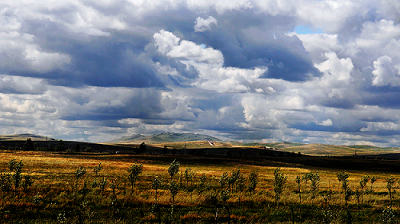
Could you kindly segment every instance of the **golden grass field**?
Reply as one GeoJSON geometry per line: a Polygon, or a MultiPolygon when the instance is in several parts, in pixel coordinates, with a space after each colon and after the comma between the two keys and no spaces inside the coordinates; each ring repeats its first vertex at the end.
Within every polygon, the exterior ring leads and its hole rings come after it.
{"type": "MultiPolygon", "coordinates": [[[[167,170],[174,157],[170,156],[103,154],[56,154],[45,152],[0,152],[0,173],[8,172],[7,163],[11,160],[23,161],[24,165],[22,175],[31,175],[34,179],[34,183],[28,192],[2,193],[2,200],[0,204],[0,213],[6,221],[11,221],[13,216],[6,212],[15,206],[21,209],[30,209],[34,211],[41,209],[53,210],[58,214],[66,209],[77,209],[73,203],[75,199],[74,191],[82,189],[85,181],[90,185],[95,179],[99,180],[105,177],[108,183],[105,193],[101,194],[94,190],[84,199],[98,204],[93,204],[92,210],[98,206],[103,213],[98,213],[97,218],[86,215],[85,223],[93,223],[102,219],[118,223],[118,219],[111,219],[107,212],[112,201],[112,183],[116,185],[114,197],[119,201],[130,205],[126,208],[141,211],[130,216],[141,222],[157,222],[156,216],[148,209],[155,203],[155,190],[151,188],[151,183],[156,176],[161,177],[163,186],[158,190],[158,203],[166,214],[173,200],[168,189],[169,179],[167,170]],[[143,164],[143,172],[135,184],[133,192],[126,180],[128,173],[128,168],[135,164],[143,164]],[[35,195],[44,198],[53,197],[55,204],[32,204],[32,199],[35,195]],[[74,174],[78,167],[84,167],[87,172],[83,179],[76,181],[74,174]],[[96,178],[93,168],[100,163],[103,168],[96,178]],[[78,185],[78,189],[73,188],[78,185]]],[[[182,188],[175,198],[176,204],[181,212],[176,220],[198,223],[205,219],[204,223],[214,219],[213,206],[209,205],[207,199],[209,192],[220,191],[218,180],[224,172],[230,172],[240,169],[247,181],[248,175],[253,171],[257,171],[259,179],[255,193],[246,193],[232,192],[228,201],[232,211],[232,221],[248,223],[264,223],[263,219],[278,223],[291,223],[290,218],[270,216],[281,210],[286,214],[290,214],[289,208],[295,206],[296,218],[305,223],[311,223],[313,219],[301,218],[301,206],[305,206],[304,210],[328,208],[336,213],[336,223],[340,223],[345,219],[343,213],[345,209],[350,209],[354,214],[359,211],[365,214],[357,216],[362,223],[367,219],[374,223],[379,223],[380,211],[390,205],[387,193],[386,180],[390,175],[399,181],[400,175],[396,173],[368,172],[350,172],[349,182],[351,189],[355,190],[359,183],[361,177],[365,175],[375,176],[379,179],[373,184],[374,193],[364,195],[363,205],[359,205],[354,195],[346,208],[344,198],[336,174],[342,170],[297,167],[286,166],[281,168],[282,173],[287,177],[287,183],[279,206],[275,205],[274,192],[274,171],[277,167],[235,163],[231,161],[227,164],[221,160],[216,163],[209,162],[201,163],[201,158],[194,163],[185,156],[176,158],[181,163],[180,172],[174,179],[180,183],[179,176],[189,167],[195,172],[193,184],[199,184],[200,175],[205,174],[207,178],[208,191],[200,193],[196,191],[190,193],[185,190],[186,180],[182,179],[182,188]],[[302,183],[302,202],[300,206],[295,180],[297,175],[303,176],[307,172],[317,172],[321,180],[318,189],[319,193],[315,200],[311,200],[310,183],[302,183]],[[327,191],[333,191],[328,200],[327,191]],[[191,209],[204,206],[203,210],[191,209]],[[239,209],[239,196],[242,205],[239,209]]],[[[398,211],[400,196],[395,192],[393,207],[394,211],[398,211]]],[[[49,215],[42,220],[57,223],[55,216],[49,215]]],[[[226,212],[220,209],[221,222],[226,221],[226,212]]],[[[399,183],[397,181],[394,187],[398,190],[399,183]]],[[[69,222],[74,223],[75,219],[70,217],[69,222]]],[[[371,187],[369,182],[367,188],[371,187]]]]}

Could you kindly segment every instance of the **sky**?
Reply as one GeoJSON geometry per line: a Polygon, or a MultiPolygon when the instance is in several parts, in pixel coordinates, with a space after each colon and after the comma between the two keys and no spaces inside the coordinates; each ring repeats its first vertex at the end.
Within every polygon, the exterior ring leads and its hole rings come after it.
{"type": "Polygon", "coordinates": [[[136,134],[153,134],[163,132],[187,132],[211,135],[226,140],[250,142],[276,142],[281,141],[351,145],[400,146],[400,1],[394,0],[169,0],[71,0],[67,1],[49,0],[2,0],[0,4],[0,134],[30,133],[62,139],[95,142],[106,142],[118,137],[136,134]]]}

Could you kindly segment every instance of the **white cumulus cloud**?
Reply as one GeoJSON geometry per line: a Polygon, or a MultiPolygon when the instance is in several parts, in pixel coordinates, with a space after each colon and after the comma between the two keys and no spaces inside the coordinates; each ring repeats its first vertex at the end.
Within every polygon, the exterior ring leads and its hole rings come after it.
{"type": "Polygon", "coordinates": [[[389,56],[382,56],[377,59],[373,64],[374,65],[374,69],[372,72],[373,76],[374,74],[374,78],[372,81],[372,85],[377,86],[384,86],[388,85],[395,86],[400,86],[400,66],[394,64],[392,60],[389,56]]]}
{"type": "Polygon", "coordinates": [[[211,29],[214,24],[215,26],[217,25],[217,21],[214,17],[210,16],[208,18],[204,19],[200,17],[197,18],[195,22],[194,28],[195,32],[203,32],[208,30],[212,30],[211,29]]]}
{"type": "Polygon", "coordinates": [[[203,47],[191,41],[183,40],[182,41],[172,33],[164,30],[159,30],[161,31],[153,36],[157,46],[160,53],[164,54],[169,57],[174,58],[185,60],[191,60],[197,62],[202,62],[212,64],[219,64],[223,63],[223,56],[221,52],[210,47],[204,49],[203,47]]]}

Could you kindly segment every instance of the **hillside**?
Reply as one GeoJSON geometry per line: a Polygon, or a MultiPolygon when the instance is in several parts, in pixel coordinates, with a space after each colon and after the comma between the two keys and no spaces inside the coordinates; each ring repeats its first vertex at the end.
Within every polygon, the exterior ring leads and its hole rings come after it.
{"type": "Polygon", "coordinates": [[[112,140],[110,143],[137,143],[144,142],[147,144],[168,143],[166,142],[181,142],[204,141],[222,141],[219,139],[211,136],[199,134],[187,133],[181,133],[163,132],[165,133],[161,133],[152,135],[147,135],[135,134],[130,136],[126,136],[112,140]]]}
{"type": "Polygon", "coordinates": [[[58,140],[50,137],[42,136],[26,133],[24,134],[4,135],[0,135],[0,141],[25,141],[29,138],[31,138],[32,141],[56,141],[58,140]]]}
{"type": "Polygon", "coordinates": [[[398,153],[400,152],[400,148],[394,147],[379,147],[373,146],[341,145],[316,144],[300,144],[284,142],[277,143],[267,144],[267,146],[272,147],[278,150],[283,151],[289,152],[300,153],[307,155],[322,156],[340,156],[361,155],[372,155],[383,154],[398,153]]]}

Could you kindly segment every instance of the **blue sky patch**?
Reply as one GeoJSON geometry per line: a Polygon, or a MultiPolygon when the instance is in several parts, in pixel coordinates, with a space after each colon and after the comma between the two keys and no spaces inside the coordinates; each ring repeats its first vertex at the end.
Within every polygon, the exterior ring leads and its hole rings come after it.
{"type": "Polygon", "coordinates": [[[318,29],[308,25],[300,25],[294,28],[296,29],[294,31],[299,34],[308,34],[323,33],[323,30],[320,28],[318,28],[318,29]]]}

